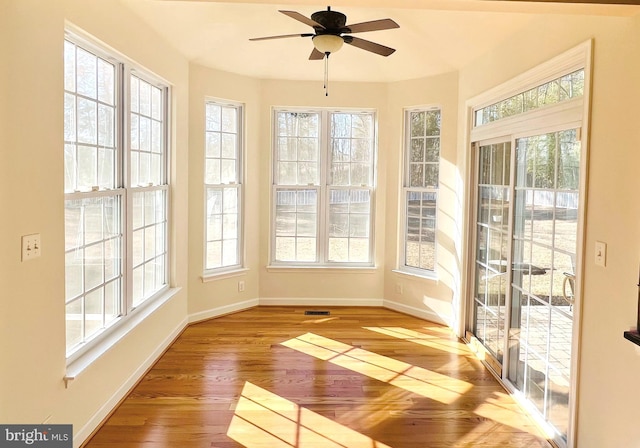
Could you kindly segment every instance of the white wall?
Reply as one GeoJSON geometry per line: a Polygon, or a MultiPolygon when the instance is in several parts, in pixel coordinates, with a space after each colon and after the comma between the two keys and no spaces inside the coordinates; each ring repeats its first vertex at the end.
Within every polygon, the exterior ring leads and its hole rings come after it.
{"type": "Polygon", "coordinates": [[[34,0],[3,0],[0,17],[3,65],[1,82],[2,94],[0,114],[1,172],[0,270],[2,274],[0,324],[0,421],[4,423],[40,423],[50,418],[50,423],[72,423],[76,434],[86,435],[110,409],[102,406],[115,401],[136,378],[132,376],[150,362],[150,358],[186,320],[187,235],[187,176],[188,62],[167,45],[158,41],[157,37],[116,0],[62,0],[53,2],[34,0]],[[66,370],[65,356],[63,158],[63,43],[66,19],[169,81],[173,86],[174,127],[172,131],[173,167],[172,209],[175,220],[171,236],[174,250],[171,283],[184,289],[82,373],[66,389],[63,380],[66,370]],[[42,257],[28,262],[20,262],[20,235],[40,232],[42,240],[42,257]]]}
{"type": "Polygon", "coordinates": [[[388,144],[387,86],[382,84],[330,82],[330,95],[325,98],[322,82],[299,82],[266,80],[262,82],[260,120],[260,145],[261,151],[260,170],[262,174],[259,200],[260,214],[260,296],[263,303],[292,303],[348,305],[360,304],[364,305],[381,304],[383,296],[384,268],[384,222],[386,191],[386,172],[379,168],[375,201],[375,269],[366,271],[325,269],[293,271],[286,270],[267,269],[269,248],[271,176],[271,118],[273,106],[298,106],[346,108],[371,108],[377,110],[379,123],[378,136],[378,167],[385,167],[393,150],[388,144]]]}
{"type": "Polygon", "coordinates": [[[256,305],[258,297],[258,278],[259,272],[258,239],[261,222],[259,203],[259,192],[263,175],[260,169],[261,154],[264,150],[260,140],[260,81],[191,64],[190,69],[190,107],[189,124],[190,130],[189,221],[189,312],[191,320],[197,320],[256,305]],[[238,102],[244,104],[245,118],[244,137],[245,141],[244,168],[245,217],[244,228],[246,271],[232,277],[222,276],[203,283],[204,257],[204,159],[205,137],[204,133],[205,113],[205,98],[224,100],[238,102]],[[238,281],[245,281],[245,289],[242,293],[238,291],[238,281]]]}
{"type": "Polygon", "coordinates": [[[385,282],[384,297],[388,306],[441,323],[452,324],[456,319],[452,301],[458,290],[457,285],[459,276],[457,269],[456,242],[459,238],[456,220],[460,203],[459,198],[456,164],[457,154],[457,137],[458,75],[455,72],[427,78],[393,83],[389,85],[388,118],[389,122],[386,127],[391,131],[388,162],[383,168],[387,174],[387,212],[385,216],[385,282]],[[401,212],[404,206],[402,199],[402,169],[404,144],[403,119],[404,109],[417,106],[436,106],[441,108],[441,147],[440,186],[438,194],[436,279],[426,279],[391,271],[397,268],[402,247],[398,237],[402,232],[401,212]],[[399,284],[401,293],[395,288],[399,284]]]}

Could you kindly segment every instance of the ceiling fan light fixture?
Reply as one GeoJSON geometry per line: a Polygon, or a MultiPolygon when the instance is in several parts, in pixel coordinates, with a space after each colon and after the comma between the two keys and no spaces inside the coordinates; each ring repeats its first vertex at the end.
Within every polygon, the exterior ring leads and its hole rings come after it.
{"type": "Polygon", "coordinates": [[[324,54],[337,52],[342,46],[344,42],[342,37],[336,35],[328,34],[320,34],[313,37],[312,40],[315,48],[320,52],[324,54]]]}

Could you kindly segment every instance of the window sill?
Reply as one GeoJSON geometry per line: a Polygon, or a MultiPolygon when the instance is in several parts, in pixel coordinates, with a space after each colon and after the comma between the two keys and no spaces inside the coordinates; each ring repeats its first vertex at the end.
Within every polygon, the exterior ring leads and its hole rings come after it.
{"type": "Polygon", "coordinates": [[[434,272],[430,272],[421,274],[414,272],[405,271],[397,269],[392,270],[393,273],[408,277],[417,279],[433,281],[437,283],[439,282],[438,274],[434,272]]]}
{"type": "Polygon", "coordinates": [[[217,273],[210,273],[204,274],[200,277],[202,282],[205,283],[244,275],[249,271],[249,268],[238,268],[233,270],[225,271],[217,273]]]}
{"type": "Polygon", "coordinates": [[[324,274],[329,273],[354,274],[370,274],[378,272],[378,267],[372,266],[304,266],[282,265],[270,265],[266,267],[268,272],[289,273],[311,272],[324,274]]]}
{"type": "Polygon", "coordinates": [[[179,292],[182,288],[170,288],[160,296],[134,310],[126,319],[122,319],[104,332],[96,340],[90,341],[91,347],[79,356],[67,364],[66,375],[64,376],[65,388],[68,388],[70,382],[83,372],[94,362],[107,352],[149,316],[166,303],[179,292]]]}

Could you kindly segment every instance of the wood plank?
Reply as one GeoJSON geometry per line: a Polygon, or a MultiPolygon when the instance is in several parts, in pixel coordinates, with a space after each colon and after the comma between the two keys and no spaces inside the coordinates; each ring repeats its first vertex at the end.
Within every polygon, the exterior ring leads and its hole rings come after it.
{"type": "Polygon", "coordinates": [[[445,327],[382,308],[352,308],[330,307],[331,316],[305,316],[303,307],[259,307],[189,326],[148,372],[84,446],[88,448],[114,447],[161,447],[274,448],[389,447],[393,448],[496,447],[551,447],[538,427],[511,398],[471,351],[445,327]]]}

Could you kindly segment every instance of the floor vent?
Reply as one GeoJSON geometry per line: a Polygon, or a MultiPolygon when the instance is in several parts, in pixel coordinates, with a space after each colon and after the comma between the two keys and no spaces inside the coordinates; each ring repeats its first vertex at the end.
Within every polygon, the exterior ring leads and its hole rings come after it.
{"type": "Polygon", "coordinates": [[[307,310],[306,310],[304,314],[307,315],[319,315],[326,316],[330,315],[330,312],[328,311],[307,310]]]}

